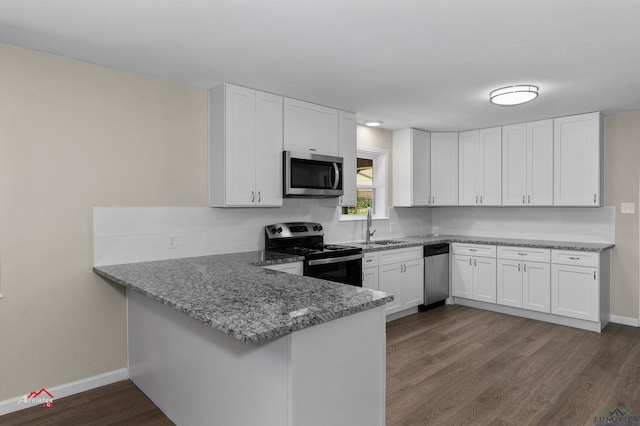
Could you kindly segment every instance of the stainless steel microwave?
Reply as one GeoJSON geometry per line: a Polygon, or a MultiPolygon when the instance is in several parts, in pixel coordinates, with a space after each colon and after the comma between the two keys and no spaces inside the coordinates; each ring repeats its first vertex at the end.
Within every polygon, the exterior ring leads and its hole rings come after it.
{"type": "Polygon", "coordinates": [[[284,179],[283,192],[285,197],[307,197],[324,198],[337,197],[343,195],[343,159],[338,157],[307,153],[284,151],[283,156],[283,171],[284,179]]]}

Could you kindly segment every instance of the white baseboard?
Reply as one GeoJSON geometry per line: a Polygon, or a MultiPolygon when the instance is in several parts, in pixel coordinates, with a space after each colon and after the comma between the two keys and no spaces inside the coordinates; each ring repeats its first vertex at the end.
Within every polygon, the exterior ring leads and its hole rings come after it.
{"type": "MultiPolygon", "coordinates": [[[[129,378],[129,373],[127,368],[116,370],[76,381],[52,387],[46,388],[54,397],[54,405],[56,399],[72,395],[129,378]]],[[[27,404],[17,404],[23,396],[19,396],[14,398],[8,399],[0,402],[0,416],[24,409],[34,407],[33,405],[27,404]]],[[[34,392],[40,389],[33,389],[34,392]]]]}
{"type": "Polygon", "coordinates": [[[615,315],[610,315],[610,322],[613,323],[631,326],[638,327],[640,327],[640,320],[639,320],[635,318],[627,317],[615,315]]]}

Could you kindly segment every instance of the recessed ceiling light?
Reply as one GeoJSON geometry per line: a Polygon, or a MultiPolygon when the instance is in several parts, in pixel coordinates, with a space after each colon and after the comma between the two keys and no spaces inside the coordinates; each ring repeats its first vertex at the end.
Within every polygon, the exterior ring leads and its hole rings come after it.
{"type": "Polygon", "coordinates": [[[366,120],[365,122],[364,120],[364,125],[370,127],[377,127],[382,125],[383,123],[382,121],[378,120],[366,120]]]}
{"type": "Polygon", "coordinates": [[[538,95],[539,88],[534,85],[513,85],[511,86],[503,87],[490,92],[490,102],[497,105],[510,106],[522,104],[530,101],[536,98],[538,95]]]}

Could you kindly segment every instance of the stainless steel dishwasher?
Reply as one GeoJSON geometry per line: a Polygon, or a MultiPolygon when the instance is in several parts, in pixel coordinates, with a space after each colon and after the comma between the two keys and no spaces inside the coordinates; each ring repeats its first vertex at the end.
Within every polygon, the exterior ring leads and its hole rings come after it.
{"type": "Polygon", "coordinates": [[[441,304],[449,295],[449,243],[442,243],[424,246],[424,303],[421,307],[422,310],[436,304],[441,304]]]}

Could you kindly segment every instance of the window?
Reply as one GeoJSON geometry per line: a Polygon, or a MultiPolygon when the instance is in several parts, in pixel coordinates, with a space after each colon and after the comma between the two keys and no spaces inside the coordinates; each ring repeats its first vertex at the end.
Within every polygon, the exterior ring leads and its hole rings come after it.
{"type": "Polygon", "coordinates": [[[361,219],[366,216],[367,208],[371,207],[374,218],[387,218],[387,151],[373,148],[367,148],[365,149],[359,149],[357,153],[357,168],[356,172],[357,196],[357,202],[355,206],[346,207],[342,207],[341,214],[341,218],[346,219],[361,219]]]}

